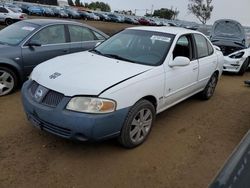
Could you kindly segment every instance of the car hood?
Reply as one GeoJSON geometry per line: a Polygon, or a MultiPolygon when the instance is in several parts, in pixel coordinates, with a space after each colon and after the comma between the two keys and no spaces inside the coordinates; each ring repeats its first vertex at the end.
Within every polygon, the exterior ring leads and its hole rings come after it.
{"type": "Polygon", "coordinates": [[[226,39],[242,41],[243,40],[247,37],[246,36],[244,29],[241,24],[233,20],[219,20],[218,22],[217,20],[213,26],[211,33],[211,37],[212,39],[216,38],[219,39],[223,39],[228,40],[226,39]]]}
{"type": "Polygon", "coordinates": [[[32,80],[34,80],[45,87],[64,94],[65,96],[88,95],[97,96],[105,90],[134,77],[144,73],[152,68],[151,66],[141,65],[118,60],[109,58],[99,55],[94,54],[90,52],[82,52],[54,58],[39,65],[33,70],[31,77],[32,80]]]}

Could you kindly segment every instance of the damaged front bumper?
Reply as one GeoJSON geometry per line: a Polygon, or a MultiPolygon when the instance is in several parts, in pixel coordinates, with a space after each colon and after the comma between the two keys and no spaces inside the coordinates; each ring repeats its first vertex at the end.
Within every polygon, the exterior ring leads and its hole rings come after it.
{"type": "Polygon", "coordinates": [[[233,53],[228,55],[229,56],[224,56],[224,58],[223,71],[227,72],[231,72],[238,73],[240,70],[245,61],[250,57],[250,48],[248,48],[246,49],[237,51],[233,53]],[[244,54],[241,56],[242,55],[237,56],[239,54],[244,54]]]}

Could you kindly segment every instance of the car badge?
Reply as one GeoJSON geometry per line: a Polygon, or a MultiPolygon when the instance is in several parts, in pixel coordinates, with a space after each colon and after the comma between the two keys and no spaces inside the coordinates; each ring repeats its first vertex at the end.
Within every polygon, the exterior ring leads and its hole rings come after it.
{"type": "Polygon", "coordinates": [[[50,79],[55,79],[60,76],[61,76],[61,73],[56,72],[49,76],[50,79]]]}

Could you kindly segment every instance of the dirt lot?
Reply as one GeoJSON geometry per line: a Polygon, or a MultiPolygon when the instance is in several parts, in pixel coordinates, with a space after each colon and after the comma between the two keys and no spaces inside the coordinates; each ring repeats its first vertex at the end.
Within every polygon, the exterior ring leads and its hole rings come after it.
{"type": "MultiPolygon", "coordinates": [[[[120,147],[115,140],[106,141],[101,143],[77,143],[62,139],[45,132],[41,132],[29,124],[23,112],[19,92],[0,98],[0,187],[98,187],[131,187],[202,188],[208,185],[233,149],[239,142],[245,133],[249,130],[250,110],[249,106],[250,102],[250,88],[244,86],[243,81],[250,78],[250,71],[243,77],[223,74],[213,98],[208,101],[202,101],[195,97],[191,98],[164,112],[157,116],[156,122],[149,138],[145,144],[133,150],[127,150],[120,147]]],[[[91,22],[91,24],[109,33],[122,29],[126,25],[91,22]]]]}

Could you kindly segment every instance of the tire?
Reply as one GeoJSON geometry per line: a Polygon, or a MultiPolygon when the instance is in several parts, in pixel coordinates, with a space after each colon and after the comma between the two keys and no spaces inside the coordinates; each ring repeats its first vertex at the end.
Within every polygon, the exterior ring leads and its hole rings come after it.
{"type": "Polygon", "coordinates": [[[132,107],[127,116],[125,120],[119,137],[118,140],[123,147],[129,148],[133,148],[138,146],[144,142],[147,138],[151,131],[155,118],[155,108],[152,103],[146,100],[140,100],[132,107]]]}
{"type": "Polygon", "coordinates": [[[205,100],[209,100],[213,95],[218,81],[218,76],[215,72],[211,77],[205,88],[200,94],[201,99],[205,100]]]}
{"type": "Polygon", "coordinates": [[[239,76],[240,74],[242,77],[247,70],[249,65],[249,56],[245,61],[241,67],[240,71],[238,73],[239,76]]]}
{"type": "Polygon", "coordinates": [[[5,23],[7,26],[13,24],[14,23],[12,19],[8,18],[5,20],[5,23]]]}
{"type": "Polygon", "coordinates": [[[18,82],[17,75],[10,69],[5,67],[1,67],[0,65],[0,96],[2,96],[12,93],[17,88],[18,82]]]}

